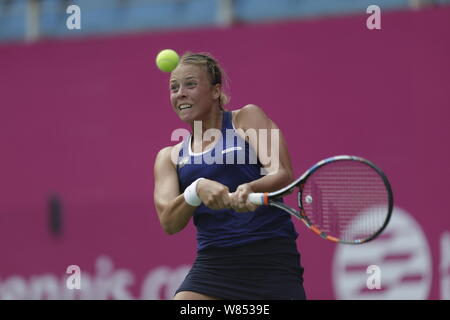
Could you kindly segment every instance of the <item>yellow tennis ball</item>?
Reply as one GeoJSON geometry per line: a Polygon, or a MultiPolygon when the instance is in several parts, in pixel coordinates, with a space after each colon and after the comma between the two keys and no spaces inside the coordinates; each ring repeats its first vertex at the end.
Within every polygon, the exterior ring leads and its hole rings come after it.
{"type": "Polygon", "coordinates": [[[179,56],[174,50],[168,49],[166,49],[159,52],[156,58],[156,63],[159,69],[164,72],[170,72],[174,70],[177,66],[179,62],[179,56]]]}

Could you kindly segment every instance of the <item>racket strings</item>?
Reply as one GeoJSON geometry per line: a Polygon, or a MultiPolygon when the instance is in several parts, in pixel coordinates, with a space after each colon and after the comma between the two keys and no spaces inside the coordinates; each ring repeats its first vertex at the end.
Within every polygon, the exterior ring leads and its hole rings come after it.
{"type": "Polygon", "coordinates": [[[303,195],[303,207],[312,224],[329,235],[344,241],[352,242],[366,239],[381,229],[385,222],[389,209],[389,196],[382,178],[375,170],[365,163],[353,161],[336,161],[319,168],[309,177],[304,186],[303,195]]]}

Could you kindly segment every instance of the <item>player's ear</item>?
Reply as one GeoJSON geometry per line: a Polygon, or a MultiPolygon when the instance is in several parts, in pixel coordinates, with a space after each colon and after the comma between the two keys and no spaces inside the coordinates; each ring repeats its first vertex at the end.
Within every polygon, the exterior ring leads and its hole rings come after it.
{"type": "Polygon", "coordinates": [[[221,94],[221,84],[216,84],[212,86],[213,99],[216,100],[220,98],[221,94]]]}

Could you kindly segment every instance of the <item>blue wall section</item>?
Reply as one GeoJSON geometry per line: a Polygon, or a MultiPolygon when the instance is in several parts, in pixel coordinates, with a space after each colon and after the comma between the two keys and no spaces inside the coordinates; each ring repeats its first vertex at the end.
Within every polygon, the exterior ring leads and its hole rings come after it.
{"type": "Polygon", "coordinates": [[[252,21],[264,19],[280,19],[297,17],[318,16],[332,14],[357,12],[359,14],[366,11],[366,9],[369,5],[376,4],[382,9],[392,9],[408,7],[410,1],[406,0],[383,0],[379,1],[367,0],[341,0],[337,1],[333,0],[279,0],[275,1],[271,0],[236,0],[236,14],[239,20],[252,21]]]}
{"type": "MultiPolygon", "coordinates": [[[[70,0],[40,0],[41,6],[40,18],[41,22],[40,33],[42,38],[51,37],[59,37],[78,36],[111,33],[133,32],[146,30],[175,29],[216,25],[220,9],[219,0],[70,0]],[[81,30],[68,30],[66,26],[68,15],[66,11],[67,5],[76,4],[81,8],[81,30]]],[[[339,14],[360,14],[366,11],[367,7],[375,2],[383,10],[393,10],[410,7],[409,0],[273,0],[234,0],[234,12],[235,20],[239,22],[248,22],[316,17],[339,14]]],[[[23,40],[25,36],[26,4],[28,0],[5,0],[0,2],[0,41],[23,40]]],[[[436,4],[450,4],[450,0],[434,0],[436,4]]]]}

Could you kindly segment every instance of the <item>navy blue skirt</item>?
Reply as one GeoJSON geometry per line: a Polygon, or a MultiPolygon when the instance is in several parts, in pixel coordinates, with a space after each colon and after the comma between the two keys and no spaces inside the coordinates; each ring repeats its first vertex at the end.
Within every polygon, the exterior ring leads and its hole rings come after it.
{"type": "Polygon", "coordinates": [[[301,300],[306,299],[303,283],[303,270],[301,266],[300,257],[294,239],[282,238],[276,238],[257,241],[236,247],[222,248],[209,248],[198,252],[197,257],[190,271],[176,293],[183,291],[192,291],[216,298],[230,300],[301,300]]]}

